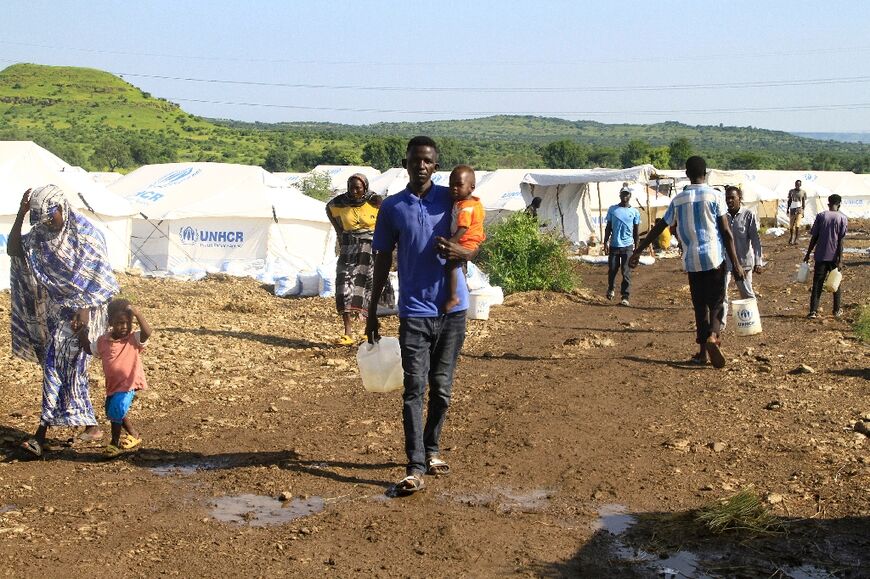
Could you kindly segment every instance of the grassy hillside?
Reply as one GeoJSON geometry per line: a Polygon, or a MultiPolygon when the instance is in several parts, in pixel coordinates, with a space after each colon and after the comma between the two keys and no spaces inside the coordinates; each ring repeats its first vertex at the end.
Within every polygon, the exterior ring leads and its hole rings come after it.
{"type": "Polygon", "coordinates": [[[177,161],[218,161],[262,165],[271,170],[307,170],[317,164],[371,164],[381,169],[399,164],[404,140],[415,134],[428,134],[438,138],[442,148],[442,165],[465,161],[481,169],[560,166],[579,167],[598,165],[615,166],[651,161],[658,166],[679,165],[688,151],[706,155],[712,165],[724,168],[759,168],[842,169],[870,172],[870,145],[815,140],[786,133],[745,127],[691,126],[673,122],[646,125],[612,124],[527,116],[494,116],[480,119],[379,124],[356,126],[327,123],[254,123],[200,118],[184,112],[177,104],[153,97],[114,75],[93,69],[17,64],[0,71],[0,139],[34,140],[71,163],[92,170],[129,170],[143,164],[177,161]]]}

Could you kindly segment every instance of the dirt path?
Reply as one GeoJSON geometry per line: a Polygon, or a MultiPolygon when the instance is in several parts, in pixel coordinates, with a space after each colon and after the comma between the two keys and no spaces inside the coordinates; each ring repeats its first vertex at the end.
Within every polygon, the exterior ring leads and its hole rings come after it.
{"type": "MultiPolygon", "coordinates": [[[[471,321],[443,443],[454,474],[429,482],[428,490],[408,499],[387,499],[383,493],[404,471],[399,395],[365,394],[356,375],[354,350],[326,344],[339,328],[329,299],[277,300],[251,280],[209,280],[195,284],[123,277],[124,292],[144,308],[158,331],[146,357],[146,371],[153,388],[138,399],[132,412],[147,437],[146,449],[118,461],[103,462],[98,447],[59,448],[42,461],[20,461],[14,445],[37,423],[40,379],[35,367],[9,357],[9,332],[0,333],[0,432],[6,457],[0,467],[0,573],[14,577],[106,574],[205,576],[494,576],[508,574],[606,576],[619,563],[605,532],[592,528],[600,506],[618,503],[634,513],[680,513],[750,486],[771,500],[770,509],[782,518],[839,521],[843,535],[827,559],[858,577],[870,551],[870,443],[850,428],[870,407],[870,350],[855,340],[847,323],[831,319],[807,322],[807,289],[789,283],[799,251],[765,239],[772,266],[757,279],[765,333],[748,338],[725,337],[729,366],[722,371],[683,364],[695,349],[687,283],[675,259],[638,271],[631,309],[603,301],[604,267],[581,266],[584,284],[595,292],[566,295],[539,293],[510,296],[488,322],[471,321]],[[293,493],[289,508],[271,500],[283,492],[293,493]],[[791,373],[803,363],[814,373],[791,373]]],[[[844,284],[850,316],[870,290],[866,257],[848,255],[844,284]]],[[[9,293],[0,295],[0,325],[8,327],[9,293]]],[[[619,574],[649,572],[625,566],[619,574]]],[[[801,551],[779,553],[800,561],[801,551]]]]}

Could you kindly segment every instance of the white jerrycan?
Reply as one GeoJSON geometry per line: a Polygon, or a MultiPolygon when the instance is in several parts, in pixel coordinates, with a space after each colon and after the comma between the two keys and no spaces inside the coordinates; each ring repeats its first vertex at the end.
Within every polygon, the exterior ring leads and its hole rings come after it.
{"type": "Polygon", "coordinates": [[[361,378],[365,389],[371,392],[387,392],[399,389],[403,386],[404,375],[402,366],[399,340],[394,337],[383,337],[372,345],[366,341],[360,345],[357,354],[357,360],[361,378]]]}

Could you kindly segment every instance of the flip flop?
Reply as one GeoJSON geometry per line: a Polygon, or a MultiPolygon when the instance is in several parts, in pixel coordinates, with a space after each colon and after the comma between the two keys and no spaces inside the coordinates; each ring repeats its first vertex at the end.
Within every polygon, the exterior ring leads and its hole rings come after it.
{"type": "Polygon", "coordinates": [[[719,340],[711,336],[707,340],[705,346],[709,357],[713,367],[718,369],[723,368],[726,364],[726,360],[720,349],[719,340]]]}
{"type": "Polygon", "coordinates": [[[142,439],[134,437],[131,435],[126,435],[121,438],[119,443],[119,447],[124,450],[130,450],[134,449],[138,447],[142,444],[142,439]]]}
{"type": "Polygon", "coordinates": [[[336,339],[334,343],[341,346],[351,346],[355,344],[355,340],[349,335],[345,334],[336,339]]]}
{"type": "Polygon", "coordinates": [[[37,457],[41,457],[43,453],[42,445],[34,438],[29,438],[20,445],[21,449],[37,457]]]}
{"type": "Polygon", "coordinates": [[[408,475],[397,483],[394,487],[395,494],[398,496],[408,496],[424,489],[425,487],[425,483],[421,475],[416,474],[414,475],[408,475]]]}
{"type": "Polygon", "coordinates": [[[427,474],[437,476],[445,476],[449,474],[451,469],[447,462],[434,455],[427,458],[427,474]]]}

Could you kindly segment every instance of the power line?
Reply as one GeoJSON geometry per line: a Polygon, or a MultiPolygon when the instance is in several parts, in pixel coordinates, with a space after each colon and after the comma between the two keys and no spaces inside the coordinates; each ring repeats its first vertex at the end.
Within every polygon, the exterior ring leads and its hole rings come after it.
{"type": "Polygon", "coordinates": [[[509,61],[448,61],[444,60],[427,62],[413,61],[332,60],[318,59],[273,59],[227,56],[197,55],[111,50],[64,46],[27,42],[0,40],[0,44],[52,50],[114,55],[229,62],[288,64],[331,66],[414,66],[453,66],[459,64],[466,66],[541,66],[548,65],[561,66],[650,62],[689,62],[709,60],[775,58],[870,51],[870,46],[817,48],[791,51],[749,52],[733,52],[717,54],[699,55],[636,56],[624,58],[584,58],[561,61],[553,60],[509,61]]]}
{"type": "Polygon", "coordinates": [[[740,89],[751,88],[784,87],[861,83],[870,82],[870,76],[838,77],[794,80],[749,81],[725,83],[617,86],[557,87],[457,87],[429,87],[299,83],[290,83],[185,77],[124,72],[112,72],[121,77],[129,77],[213,84],[290,88],[364,91],[403,92],[444,92],[467,93],[550,93],[613,92],[670,91],[740,89]]]}

